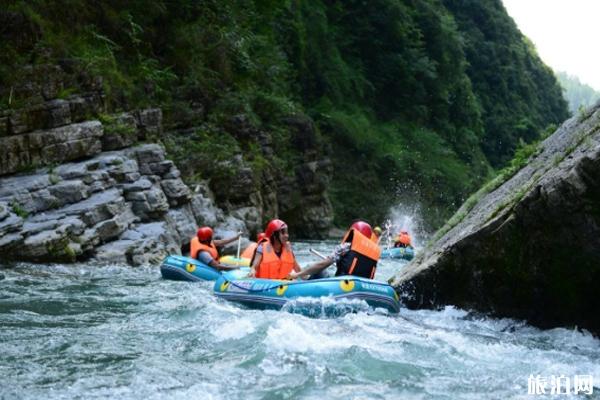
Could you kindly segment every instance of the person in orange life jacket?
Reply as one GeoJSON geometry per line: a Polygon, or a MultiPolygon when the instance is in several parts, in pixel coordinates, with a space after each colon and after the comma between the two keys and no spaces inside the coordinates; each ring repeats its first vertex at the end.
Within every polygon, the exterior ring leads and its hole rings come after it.
{"type": "Polygon", "coordinates": [[[228,270],[240,268],[229,266],[219,263],[219,254],[216,246],[223,246],[236,240],[241,236],[241,233],[233,237],[219,240],[213,240],[213,230],[209,227],[205,227],[198,228],[197,235],[190,241],[190,257],[194,258],[218,270],[228,270]]]}
{"type": "Polygon", "coordinates": [[[266,240],[266,236],[264,232],[259,232],[261,233],[258,233],[256,242],[252,242],[245,248],[240,257],[243,258],[252,259],[258,246],[258,244],[264,240],[266,240]]]}
{"type": "Polygon", "coordinates": [[[303,277],[308,275],[312,276],[320,273],[330,265],[335,263],[337,268],[335,276],[347,275],[351,275],[373,279],[381,251],[378,245],[371,240],[372,230],[369,224],[363,221],[354,222],[344,236],[340,245],[336,246],[333,254],[299,272],[294,272],[290,273],[290,278],[296,278],[303,277]]]}
{"type": "Polygon", "coordinates": [[[411,237],[410,236],[406,230],[401,230],[394,240],[394,247],[404,247],[404,248],[408,247],[412,247],[411,241],[411,237]]]}
{"type": "Polygon", "coordinates": [[[285,279],[293,271],[300,271],[301,269],[295,258],[289,239],[288,227],[282,220],[274,219],[268,223],[265,230],[266,240],[263,240],[257,247],[251,266],[250,277],[270,279],[285,279]]]}

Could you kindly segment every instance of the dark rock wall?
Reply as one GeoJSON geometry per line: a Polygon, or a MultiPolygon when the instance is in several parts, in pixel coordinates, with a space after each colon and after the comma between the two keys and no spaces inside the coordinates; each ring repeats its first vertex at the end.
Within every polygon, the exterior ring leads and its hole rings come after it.
{"type": "MultiPolygon", "coordinates": [[[[318,160],[315,128],[309,118],[290,117],[289,124],[297,143],[305,154],[305,162],[290,174],[271,165],[257,176],[241,153],[221,166],[232,171],[225,181],[217,179],[193,183],[193,191],[182,181],[179,169],[167,158],[163,148],[155,144],[135,146],[140,140],[159,138],[162,133],[162,110],[155,108],[108,114],[105,106],[101,80],[76,73],[67,65],[39,65],[29,68],[9,90],[16,100],[9,109],[0,112],[0,256],[5,260],[21,260],[41,262],[95,259],[108,262],[126,262],[134,265],[159,262],[166,254],[182,252],[198,225],[212,225],[221,236],[241,231],[252,235],[263,230],[268,219],[287,218],[295,237],[324,237],[331,224],[333,212],[326,193],[326,183],[331,171],[327,160],[318,160]],[[75,87],[79,94],[69,93],[75,87]]],[[[270,136],[265,132],[257,131],[243,115],[232,118],[229,129],[241,139],[257,138],[265,157],[272,160],[273,150],[270,136]]]]}
{"type": "Polygon", "coordinates": [[[542,327],[575,326],[600,334],[600,297],[596,294],[600,279],[600,104],[567,121],[550,137],[544,141],[527,165],[507,182],[482,198],[462,221],[429,247],[392,280],[408,307],[434,307],[450,304],[503,316],[522,318],[542,327]]]}

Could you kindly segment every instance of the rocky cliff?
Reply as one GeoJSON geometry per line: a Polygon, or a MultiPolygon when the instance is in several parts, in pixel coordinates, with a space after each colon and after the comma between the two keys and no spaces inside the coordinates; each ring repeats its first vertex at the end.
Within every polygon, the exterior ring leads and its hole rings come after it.
{"type": "Polygon", "coordinates": [[[84,77],[75,78],[56,65],[33,66],[22,82],[16,82],[11,90],[22,103],[0,113],[0,182],[0,257],[4,260],[19,260],[43,262],[93,259],[106,262],[124,262],[136,265],[157,262],[168,253],[180,253],[201,223],[216,227],[217,233],[228,234],[240,230],[247,233],[246,225],[241,219],[226,215],[216,205],[207,184],[199,181],[192,192],[181,179],[179,170],[166,156],[163,148],[156,144],[135,145],[138,141],[162,133],[162,114],[160,109],[148,109],[107,115],[101,82],[84,77]],[[75,80],[82,93],[58,98],[65,87],[74,85],[75,80]]]}
{"type": "MultiPolygon", "coordinates": [[[[126,262],[134,265],[157,262],[167,253],[178,253],[185,248],[198,225],[206,224],[216,228],[217,234],[226,235],[241,231],[247,235],[259,232],[269,218],[282,217],[295,228],[294,235],[309,237],[325,237],[331,225],[333,212],[326,193],[331,166],[316,150],[315,128],[309,117],[289,116],[286,120],[287,130],[305,157],[292,172],[276,168],[272,139],[268,132],[258,129],[242,114],[233,116],[227,126],[227,133],[240,140],[257,142],[257,153],[264,165],[259,175],[239,148],[226,160],[212,159],[210,152],[203,156],[212,168],[226,173],[203,174],[202,167],[183,157],[178,166],[168,159],[164,148],[159,144],[163,138],[184,139],[174,147],[197,143],[197,135],[185,143],[186,133],[176,126],[164,133],[161,108],[153,108],[117,112],[107,103],[102,79],[91,76],[66,59],[60,65],[46,64],[27,66],[11,86],[0,88],[8,97],[8,107],[0,111],[0,258],[43,262],[93,259],[114,262],[126,262]],[[193,190],[183,183],[179,166],[184,169],[193,190]]],[[[192,134],[203,128],[187,126],[186,130],[192,134]]]]}
{"type": "Polygon", "coordinates": [[[541,143],[527,165],[501,185],[481,197],[477,203],[467,202],[457,213],[455,220],[462,219],[391,280],[408,307],[435,307],[449,304],[490,313],[494,315],[520,318],[542,327],[575,326],[600,334],[600,297],[596,294],[600,275],[600,103],[587,111],[568,120],[551,136],[541,143]]]}
{"type": "Polygon", "coordinates": [[[244,223],[232,217],[227,218],[204,193],[193,193],[180,179],[179,172],[172,162],[165,159],[163,148],[154,144],[146,144],[119,151],[103,152],[85,161],[62,164],[53,168],[43,168],[32,174],[14,176],[0,179],[0,253],[4,260],[20,260],[44,262],[55,261],[65,262],[92,259],[97,261],[127,263],[136,265],[159,262],[164,256],[171,253],[180,254],[199,224],[208,224],[217,228],[217,232],[231,234],[238,230],[246,231],[244,223]]]}

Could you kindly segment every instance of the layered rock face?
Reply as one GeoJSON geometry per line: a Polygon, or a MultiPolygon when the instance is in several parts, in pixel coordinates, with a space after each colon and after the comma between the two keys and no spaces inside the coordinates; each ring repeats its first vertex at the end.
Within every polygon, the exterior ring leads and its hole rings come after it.
{"type": "Polygon", "coordinates": [[[157,263],[168,254],[181,254],[181,249],[195,233],[198,224],[208,224],[224,231],[246,230],[242,221],[225,219],[222,211],[215,207],[211,199],[201,194],[193,194],[180,178],[178,170],[171,161],[165,159],[164,150],[156,144],[147,144],[119,151],[104,152],[88,160],[42,169],[34,174],[0,178],[0,253],[3,259],[35,261],[72,261],[92,258],[99,261],[126,263],[134,265],[157,263]]]}
{"type": "Polygon", "coordinates": [[[330,160],[322,157],[316,137],[316,130],[312,121],[308,117],[299,115],[286,118],[285,122],[291,134],[293,147],[303,153],[303,162],[296,165],[293,171],[278,170],[275,166],[272,138],[269,134],[254,127],[244,115],[237,115],[232,118],[227,127],[228,131],[239,140],[254,139],[260,148],[262,155],[269,163],[261,170],[260,174],[256,174],[241,153],[229,160],[220,162],[219,167],[233,173],[211,179],[210,186],[216,197],[217,203],[225,212],[245,221],[248,228],[253,234],[261,232],[268,221],[273,218],[281,218],[289,224],[292,238],[327,238],[333,222],[333,210],[327,192],[328,186],[333,170],[330,160]]]}
{"type": "Polygon", "coordinates": [[[540,144],[538,151],[521,170],[506,182],[481,198],[470,211],[466,204],[458,213],[463,219],[401,271],[392,281],[407,306],[415,308],[440,306],[449,304],[502,316],[524,319],[540,327],[575,326],[600,334],[600,296],[596,293],[600,279],[600,104],[568,120],[550,137],[540,144]]]}
{"type": "Polygon", "coordinates": [[[179,171],[172,162],[166,159],[163,147],[155,144],[130,147],[140,140],[159,135],[162,131],[162,113],[160,109],[147,109],[110,115],[106,114],[101,80],[73,73],[67,66],[37,65],[24,72],[22,82],[14,82],[10,95],[18,103],[0,113],[0,259],[41,262],[86,260],[91,259],[137,265],[158,262],[169,253],[180,254],[200,224],[212,225],[220,233],[225,235],[240,231],[247,232],[244,222],[234,217],[228,217],[215,205],[210,191],[205,183],[198,184],[194,194],[181,180],[179,171]],[[63,96],[66,88],[77,88],[80,94],[63,96]]]}
{"type": "MultiPolygon", "coordinates": [[[[107,114],[101,78],[87,76],[67,61],[60,65],[31,65],[10,88],[2,87],[0,91],[10,99],[10,108],[0,111],[0,256],[4,259],[44,262],[94,259],[109,262],[125,262],[135,265],[157,262],[168,253],[178,253],[188,244],[198,225],[211,225],[219,236],[229,236],[240,230],[246,234],[262,231],[267,220],[276,217],[289,218],[290,225],[310,228],[294,231],[295,236],[323,237],[331,224],[333,212],[326,194],[327,180],[331,172],[328,162],[317,158],[314,126],[308,118],[290,118],[289,124],[296,142],[306,154],[305,162],[292,174],[267,165],[258,177],[241,153],[218,166],[233,172],[195,185],[192,192],[180,179],[180,171],[165,156],[164,149],[157,145],[132,146],[141,140],[156,139],[163,134],[161,109],[137,110],[115,114],[107,114]]],[[[254,128],[244,116],[233,116],[228,129],[239,139],[257,139],[265,158],[272,161],[271,135],[254,128]]]]}

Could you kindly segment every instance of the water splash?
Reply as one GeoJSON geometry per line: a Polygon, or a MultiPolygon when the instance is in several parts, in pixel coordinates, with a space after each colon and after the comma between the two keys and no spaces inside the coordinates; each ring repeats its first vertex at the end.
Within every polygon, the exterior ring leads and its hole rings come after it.
{"type": "Polygon", "coordinates": [[[397,204],[389,209],[387,219],[382,223],[383,237],[379,243],[385,248],[393,247],[393,239],[398,235],[401,230],[407,230],[411,236],[413,247],[418,250],[422,248],[427,239],[430,235],[424,228],[424,224],[420,207],[418,204],[413,205],[397,204]]]}

